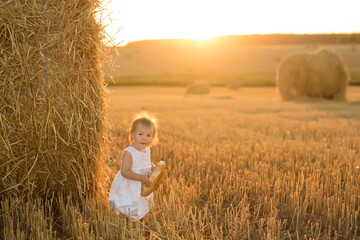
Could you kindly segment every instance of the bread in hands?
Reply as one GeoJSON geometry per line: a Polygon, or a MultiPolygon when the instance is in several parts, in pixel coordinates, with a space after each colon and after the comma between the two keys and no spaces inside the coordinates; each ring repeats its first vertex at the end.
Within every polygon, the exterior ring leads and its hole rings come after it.
{"type": "Polygon", "coordinates": [[[151,182],[151,186],[149,187],[143,186],[141,193],[141,196],[147,196],[152,192],[156,189],[155,188],[159,185],[161,179],[164,174],[166,169],[166,165],[164,161],[160,161],[156,166],[156,167],[149,177],[151,182]]]}

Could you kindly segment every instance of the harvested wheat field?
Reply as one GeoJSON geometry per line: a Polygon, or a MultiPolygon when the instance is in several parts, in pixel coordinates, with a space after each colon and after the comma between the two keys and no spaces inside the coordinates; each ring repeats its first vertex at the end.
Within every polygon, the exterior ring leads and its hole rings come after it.
{"type": "MultiPolygon", "coordinates": [[[[185,95],[186,88],[134,87],[111,87],[109,112],[112,125],[113,139],[111,154],[111,160],[119,158],[121,152],[127,145],[127,128],[133,114],[143,110],[155,113],[159,120],[159,145],[152,147],[152,162],[163,160],[167,163],[168,170],[160,188],[155,193],[155,205],[147,221],[148,235],[157,236],[161,239],[353,239],[360,238],[360,87],[350,87],[347,92],[347,102],[334,102],[325,100],[289,102],[283,102],[276,88],[245,88],[235,91],[224,88],[213,88],[210,95],[185,95]]],[[[117,170],[114,163],[110,161],[110,167],[113,171],[109,179],[113,178],[117,170]]]]}
{"type": "Polygon", "coordinates": [[[209,95],[188,95],[185,88],[155,87],[110,87],[109,117],[111,138],[109,155],[106,159],[108,165],[104,180],[107,192],[118,169],[115,162],[127,144],[127,129],[133,114],[145,110],[157,115],[159,122],[159,144],[152,148],[152,162],[166,161],[167,171],[159,187],[155,192],[153,208],[144,221],[145,227],[131,230],[124,218],[114,214],[106,207],[108,199],[95,199],[85,198],[79,203],[61,194],[45,200],[36,198],[6,198],[1,203],[0,225],[3,239],[197,239],[360,239],[360,87],[350,87],[347,91],[346,101],[336,102],[325,100],[314,100],[291,102],[283,102],[276,88],[242,88],[238,90],[223,88],[212,88],[209,95]]]}

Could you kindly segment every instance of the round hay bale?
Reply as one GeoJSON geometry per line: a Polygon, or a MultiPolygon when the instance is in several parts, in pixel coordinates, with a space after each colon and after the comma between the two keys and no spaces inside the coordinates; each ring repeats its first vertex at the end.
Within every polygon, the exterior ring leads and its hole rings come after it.
{"type": "Polygon", "coordinates": [[[54,194],[70,194],[77,199],[102,193],[102,173],[107,137],[106,100],[107,92],[104,86],[100,60],[102,50],[103,28],[96,20],[96,14],[101,2],[84,0],[70,1],[47,0],[43,1],[28,1],[25,5],[22,0],[6,1],[0,9],[0,16],[8,16],[0,21],[0,72],[1,76],[0,81],[0,187],[1,198],[8,196],[19,197],[28,194],[45,197],[54,194]]]}
{"type": "Polygon", "coordinates": [[[331,51],[323,49],[315,53],[303,53],[291,55],[283,60],[279,65],[277,69],[277,82],[280,93],[283,100],[294,100],[305,97],[341,100],[345,99],[346,88],[349,77],[343,61],[338,55],[331,51]]]}
{"type": "Polygon", "coordinates": [[[209,94],[210,92],[210,84],[206,82],[195,82],[191,84],[190,84],[187,89],[187,94],[209,94]]]}
{"type": "Polygon", "coordinates": [[[235,90],[239,89],[241,86],[241,81],[236,79],[230,79],[232,80],[228,80],[226,85],[228,89],[235,90]]]}

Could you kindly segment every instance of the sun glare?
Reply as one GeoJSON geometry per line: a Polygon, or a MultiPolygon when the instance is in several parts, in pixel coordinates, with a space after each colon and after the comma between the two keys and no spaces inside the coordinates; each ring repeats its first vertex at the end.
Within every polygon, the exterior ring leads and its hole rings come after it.
{"type": "Polygon", "coordinates": [[[256,1],[245,1],[227,0],[223,1],[213,0],[188,0],[176,1],[156,0],[152,1],[140,0],[133,1],[103,0],[110,3],[106,4],[111,21],[106,21],[108,35],[125,42],[146,39],[158,39],[189,38],[201,43],[211,38],[226,35],[281,33],[306,33],[355,32],[359,30],[356,12],[347,8],[343,12],[347,12],[346,16],[343,16],[342,21],[331,22],[333,18],[333,12],[340,12],[340,5],[323,0],[316,1],[306,0],[303,1],[311,3],[311,9],[308,8],[309,4],[299,4],[295,10],[291,1],[281,0],[276,1],[281,8],[274,7],[274,2],[262,0],[256,1]],[[324,25],[322,21],[318,21],[319,13],[318,9],[322,9],[325,1],[329,10],[321,13],[321,17],[328,20],[328,24],[324,25]],[[303,18],[301,14],[306,11],[307,18],[303,18]]]}
{"type": "Polygon", "coordinates": [[[190,38],[192,39],[198,43],[200,44],[206,42],[211,39],[215,37],[216,36],[201,36],[197,37],[194,37],[190,38]]]}
{"type": "Polygon", "coordinates": [[[208,41],[208,38],[202,37],[196,37],[192,39],[199,43],[202,43],[206,41],[207,39],[208,41]]]}

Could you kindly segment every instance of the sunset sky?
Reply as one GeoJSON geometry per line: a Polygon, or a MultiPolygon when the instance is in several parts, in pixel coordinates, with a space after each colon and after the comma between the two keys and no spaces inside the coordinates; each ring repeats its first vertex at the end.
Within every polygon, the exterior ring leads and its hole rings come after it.
{"type": "Polygon", "coordinates": [[[110,3],[105,3],[108,17],[103,21],[107,25],[106,32],[114,38],[114,43],[136,41],[134,40],[154,39],[191,38],[201,41],[213,37],[224,35],[259,34],[274,33],[347,33],[360,32],[359,13],[360,2],[356,0],[273,0],[250,0],[246,1],[240,0],[111,0],[110,3]],[[111,23],[107,20],[111,19],[111,23]]]}

